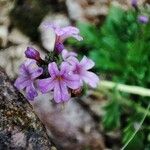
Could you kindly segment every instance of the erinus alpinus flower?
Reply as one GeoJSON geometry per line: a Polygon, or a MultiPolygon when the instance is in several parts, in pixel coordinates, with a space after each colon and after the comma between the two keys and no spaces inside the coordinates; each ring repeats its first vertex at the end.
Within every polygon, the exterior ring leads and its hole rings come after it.
{"type": "Polygon", "coordinates": [[[37,78],[43,73],[43,69],[36,64],[36,61],[32,60],[26,60],[20,67],[19,72],[19,76],[15,82],[15,86],[20,90],[25,90],[27,99],[31,100],[35,100],[34,99],[38,94],[36,88],[36,84],[35,86],[36,82],[35,83],[36,79],[37,78]]]}
{"type": "Polygon", "coordinates": [[[64,48],[63,42],[67,39],[67,38],[72,37],[79,41],[83,40],[83,39],[79,34],[79,29],[75,27],[71,26],[69,26],[61,28],[57,25],[55,24],[45,24],[47,23],[43,24],[48,28],[50,28],[54,31],[56,35],[55,44],[55,50],[57,53],[61,53],[64,48]]]}
{"type": "Polygon", "coordinates": [[[52,90],[54,90],[54,100],[58,103],[62,101],[66,101],[69,100],[70,96],[71,96],[68,90],[71,89],[76,89],[80,87],[80,83],[79,81],[80,79],[78,75],[74,74],[71,70],[71,68],[68,63],[64,62],[61,63],[60,70],[58,68],[56,63],[54,62],[53,62],[48,65],[48,69],[50,76],[49,78],[39,80],[39,87],[42,93],[46,93],[52,90]]]}
{"type": "Polygon", "coordinates": [[[149,19],[148,16],[140,15],[138,18],[138,20],[139,22],[144,24],[148,23],[149,19]]]}
{"type": "Polygon", "coordinates": [[[86,84],[90,85],[92,88],[96,87],[99,82],[99,79],[97,75],[90,71],[88,70],[90,69],[95,65],[93,61],[85,56],[79,61],[77,58],[78,54],[74,52],[70,52],[65,49],[63,43],[66,38],[72,37],[80,41],[80,40],[84,39],[79,35],[79,29],[76,28],[71,26],[61,28],[58,26],[53,24],[49,24],[48,27],[53,29],[56,35],[56,37],[54,45],[54,50],[46,55],[44,60],[40,57],[40,53],[35,49],[31,47],[27,47],[26,52],[25,50],[25,55],[28,59],[20,66],[19,75],[15,82],[15,86],[20,90],[24,90],[26,96],[28,100],[34,100],[35,97],[38,96],[38,92],[44,93],[51,92],[53,93],[53,98],[56,103],[68,101],[71,97],[72,92],[73,93],[77,93],[82,92],[82,87],[86,84]],[[77,91],[79,92],[74,92],[77,91]]]}

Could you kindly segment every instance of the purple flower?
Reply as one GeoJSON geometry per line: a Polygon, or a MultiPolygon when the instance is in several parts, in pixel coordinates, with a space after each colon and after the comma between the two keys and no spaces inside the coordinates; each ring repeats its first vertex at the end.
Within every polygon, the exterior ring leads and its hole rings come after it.
{"type": "Polygon", "coordinates": [[[80,62],[76,58],[72,59],[72,62],[71,63],[73,67],[73,72],[78,75],[79,75],[81,84],[83,85],[83,81],[84,82],[88,84],[92,87],[94,88],[98,85],[99,81],[99,79],[97,75],[90,71],[87,71],[90,69],[95,65],[93,61],[90,59],[88,59],[85,55],[80,62]]]}
{"type": "Polygon", "coordinates": [[[52,90],[54,90],[54,99],[57,103],[69,100],[70,98],[69,88],[72,89],[76,89],[80,87],[79,76],[77,75],[72,74],[70,67],[68,64],[69,63],[62,62],[61,66],[60,67],[60,71],[59,71],[57,66],[55,62],[53,62],[48,65],[48,70],[51,77],[46,79],[42,79],[38,81],[39,89],[40,89],[42,93],[46,93],[52,90]]]}
{"type": "Polygon", "coordinates": [[[61,53],[64,48],[64,45],[61,43],[56,43],[55,45],[55,49],[59,55],[60,52],[61,53]]]}
{"type": "Polygon", "coordinates": [[[37,66],[36,61],[34,60],[28,60],[20,66],[19,72],[19,76],[16,80],[14,85],[16,85],[14,86],[18,88],[17,89],[21,90],[25,90],[27,99],[30,100],[34,100],[34,96],[35,98],[38,94],[35,87],[35,79],[41,75],[43,71],[43,69],[37,66]]]}
{"type": "Polygon", "coordinates": [[[55,46],[55,48],[56,52],[60,53],[64,48],[63,43],[67,38],[72,37],[78,40],[79,41],[84,39],[79,35],[79,29],[75,27],[71,26],[61,28],[58,26],[54,24],[48,24],[45,26],[52,28],[54,31],[56,35],[55,46]]]}
{"type": "Polygon", "coordinates": [[[131,3],[132,7],[137,7],[137,0],[131,0],[131,3]]]}
{"type": "Polygon", "coordinates": [[[145,24],[148,23],[149,19],[147,16],[142,15],[138,17],[138,21],[141,23],[145,24]]]}
{"type": "Polygon", "coordinates": [[[64,61],[69,63],[71,61],[76,57],[77,57],[77,53],[74,52],[70,52],[65,49],[62,51],[62,57],[64,61]]]}
{"type": "Polygon", "coordinates": [[[27,50],[25,52],[26,57],[32,59],[37,60],[37,61],[41,59],[40,57],[40,53],[38,51],[31,47],[27,47],[27,50]]]}

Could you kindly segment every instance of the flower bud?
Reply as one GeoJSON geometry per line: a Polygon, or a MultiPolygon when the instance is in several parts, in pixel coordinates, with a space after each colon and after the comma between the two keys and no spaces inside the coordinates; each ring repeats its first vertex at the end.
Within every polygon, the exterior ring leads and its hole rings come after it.
{"type": "Polygon", "coordinates": [[[138,21],[141,23],[145,24],[148,23],[149,19],[147,16],[142,16],[142,15],[138,17],[138,21]]]}
{"type": "Polygon", "coordinates": [[[38,51],[31,47],[27,47],[27,50],[25,52],[26,57],[32,59],[37,60],[37,61],[41,59],[40,57],[40,53],[38,51]]]}
{"type": "Polygon", "coordinates": [[[55,49],[56,53],[60,54],[64,48],[64,45],[61,43],[56,43],[55,45],[55,49]]]}
{"type": "Polygon", "coordinates": [[[131,0],[131,4],[133,8],[134,6],[136,9],[137,5],[137,0],[131,0]]]}

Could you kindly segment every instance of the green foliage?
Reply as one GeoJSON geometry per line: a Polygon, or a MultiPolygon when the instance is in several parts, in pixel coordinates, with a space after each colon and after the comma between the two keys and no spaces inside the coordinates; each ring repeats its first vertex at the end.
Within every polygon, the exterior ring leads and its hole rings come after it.
{"type": "MultiPolygon", "coordinates": [[[[130,150],[135,149],[138,147],[138,150],[143,150],[144,148],[144,143],[143,145],[144,140],[143,133],[140,131],[138,132],[137,133],[133,139],[131,140],[129,144],[126,148],[126,150],[130,150]]],[[[123,139],[123,143],[125,144],[131,137],[134,133],[135,132],[135,128],[133,122],[130,124],[125,128],[123,134],[124,132],[123,139]]]]}
{"type": "MultiPolygon", "coordinates": [[[[143,117],[144,116],[138,113],[133,113],[131,117],[129,118],[128,119],[128,125],[124,128],[123,133],[123,139],[122,141],[124,145],[133,135],[139,127],[141,121],[143,117]]],[[[132,140],[130,142],[126,148],[127,150],[136,149],[138,147],[139,150],[143,150],[144,148],[144,135],[142,130],[143,130],[141,126],[140,129],[136,134],[132,140]]]]}
{"type": "MultiPolygon", "coordinates": [[[[106,79],[110,79],[117,82],[132,85],[136,85],[145,87],[150,89],[150,22],[147,24],[143,24],[139,23],[137,19],[140,12],[138,12],[133,9],[126,11],[116,7],[112,7],[110,10],[108,15],[102,27],[98,27],[88,24],[82,23],[78,23],[78,27],[79,27],[84,38],[83,42],[78,44],[72,40],[68,41],[73,44],[80,49],[79,52],[81,54],[87,53],[96,63],[96,67],[97,71],[101,74],[105,75],[106,79]]],[[[133,107],[140,106],[148,106],[149,101],[141,97],[137,97],[122,95],[125,97],[131,99],[135,99],[136,105],[130,105],[130,107],[125,107],[123,103],[119,101],[122,99],[113,93],[108,99],[110,99],[104,109],[106,112],[103,118],[103,124],[105,129],[110,131],[119,128],[123,130],[122,143],[124,145],[135,131],[134,125],[138,122],[142,115],[137,113],[137,109],[133,107]],[[124,122],[129,125],[120,124],[124,122]],[[124,118],[121,118],[123,114],[124,118]],[[137,117],[131,117],[135,115],[137,117]]],[[[133,139],[129,144],[126,149],[133,150],[131,149],[137,149],[137,146],[139,150],[146,149],[150,149],[149,140],[147,132],[150,132],[150,129],[143,129],[143,131],[139,131],[133,139]]],[[[147,8],[143,9],[145,14],[150,15],[150,11],[147,6],[147,8]]],[[[149,123],[145,123],[142,127],[144,128],[149,127],[149,123]]]]}
{"type": "Polygon", "coordinates": [[[77,45],[80,49],[86,46],[89,52],[89,56],[96,62],[96,67],[99,72],[106,74],[108,77],[111,73],[111,78],[116,81],[122,82],[128,84],[140,85],[141,86],[150,87],[150,64],[149,66],[150,52],[149,50],[150,46],[150,24],[145,25],[141,24],[137,21],[137,14],[134,10],[129,11],[125,11],[119,8],[112,7],[106,20],[101,28],[92,26],[92,25],[80,23],[78,25],[84,38],[84,41],[77,45]]]}
{"type": "Polygon", "coordinates": [[[104,108],[106,113],[104,116],[102,120],[105,130],[109,131],[120,127],[120,117],[121,113],[120,104],[119,105],[118,100],[117,93],[114,94],[114,96],[113,94],[111,99],[104,108]]]}

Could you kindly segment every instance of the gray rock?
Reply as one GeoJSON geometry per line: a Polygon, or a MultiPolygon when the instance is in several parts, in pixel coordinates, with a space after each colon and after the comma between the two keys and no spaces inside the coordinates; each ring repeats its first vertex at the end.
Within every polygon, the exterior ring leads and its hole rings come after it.
{"type": "Polygon", "coordinates": [[[106,15],[108,11],[108,7],[109,1],[107,0],[96,0],[98,1],[90,0],[75,0],[77,1],[71,0],[66,0],[66,4],[68,11],[69,15],[72,20],[84,22],[97,23],[101,22],[102,20],[100,19],[106,15]]]}
{"type": "Polygon", "coordinates": [[[26,49],[28,46],[32,46],[40,52],[42,58],[44,58],[44,52],[40,50],[40,48],[38,46],[31,43],[26,43],[23,39],[23,41],[20,38],[20,41],[16,41],[16,43],[18,42],[23,42],[17,45],[13,45],[0,51],[0,66],[3,67],[10,78],[15,78],[18,74],[18,70],[19,66],[23,63],[26,58],[25,59],[25,55],[24,53],[26,49]]]}
{"type": "Polygon", "coordinates": [[[0,47],[6,47],[8,40],[8,27],[5,25],[0,25],[0,47]]]}
{"type": "Polygon", "coordinates": [[[97,130],[95,121],[93,119],[88,112],[83,109],[76,101],[75,99],[72,99],[64,104],[57,104],[53,103],[52,97],[49,92],[49,94],[42,95],[42,94],[38,96],[35,100],[35,101],[31,102],[33,108],[45,126],[50,137],[53,141],[57,147],[63,150],[80,150],[87,149],[98,150],[102,150],[105,148],[104,144],[103,139],[100,132],[97,130]]]}
{"type": "Polygon", "coordinates": [[[4,72],[2,68],[0,68],[0,150],[50,150],[51,148],[51,143],[47,135],[43,126],[40,121],[34,113],[26,99],[14,88],[5,72],[4,72]]]}
{"type": "Polygon", "coordinates": [[[13,28],[11,32],[9,33],[8,37],[8,41],[14,44],[28,44],[30,41],[29,37],[28,37],[21,32],[21,31],[16,28],[13,28]]]}
{"type": "Polygon", "coordinates": [[[23,44],[19,45],[14,45],[0,51],[0,66],[4,68],[5,68],[6,73],[10,76],[9,77],[13,78],[17,76],[18,72],[19,65],[25,60],[24,53],[25,50],[27,46],[26,44],[23,44]]]}
{"type": "MultiPolygon", "coordinates": [[[[97,24],[102,23],[106,15],[108,14],[109,8],[110,7],[111,7],[113,3],[113,5],[118,6],[124,9],[129,9],[131,6],[131,0],[66,0],[66,4],[69,15],[70,18],[75,21],[88,22],[92,23],[93,24],[97,24]]],[[[138,0],[138,4],[140,5],[144,3],[147,0],[138,0]]]]}
{"type": "Polygon", "coordinates": [[[8,36],[8,29],[10,22],[9,16],[9,12],[13,7],[13,2],[10,0],[0,0],[0,47],[6,47],[6,46],[8,42],[8,38],[7,40],[8,36]]]}

